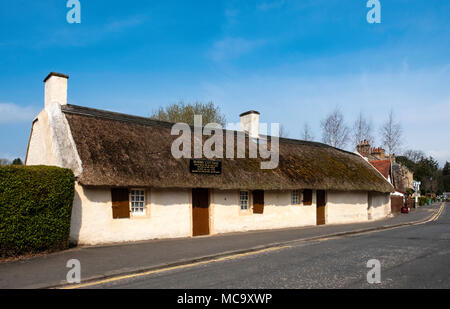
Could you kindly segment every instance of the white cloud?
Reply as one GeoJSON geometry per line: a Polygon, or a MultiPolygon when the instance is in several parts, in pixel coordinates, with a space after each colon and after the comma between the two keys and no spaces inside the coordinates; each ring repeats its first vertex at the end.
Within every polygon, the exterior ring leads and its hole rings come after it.
{"type": "Polygon", "coordinates": [[[36,108],[31,106],[27,106],[23,107],[16,104],[10,103],[0,103],[0,124],[7,124],[14,123],[29,122],[33,120],[37,116],[38,112],[36,108]]]}
{"type": "Polygon", "coordinates": [[[212,48],[209,53],[211,58],[216,61],[220,61],[224,60],[238,57],[245,54],[249,53],[255,49],[265,44],[265,40],[248,40],[243,38],[239,38],[227,37],[214,43],[212,48]]]}

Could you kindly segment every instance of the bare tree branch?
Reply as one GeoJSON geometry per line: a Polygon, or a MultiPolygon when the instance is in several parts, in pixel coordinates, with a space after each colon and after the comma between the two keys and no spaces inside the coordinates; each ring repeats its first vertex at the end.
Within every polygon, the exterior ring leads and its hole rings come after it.
{"type": "Polygon", "coordinates": [[[349,141],[350,131],[348,127],[345,123],[343,115],[337,107],[333,112],[328,115],[321,123],[322,133],[322,141],[325,143],[337,148],[344,148],[349,141]]]}
{"type": "Polygon", "coordinates": [[[279,137],[284,138],[288,138],[289,134],[289,132],[285,127],[285,126],[281,124],[279,127],[279,137]]]}
{"type": "Polygon", "coordinates": [[[411,150],[406,150],[403,154],[404,156],[410,160],[415,163],[417,163],[422,159],[426,157],[425,153],[423,151],[419,150],[413,150],[409,149],[411,150]]]}
{"type": "Polygon", "coordinates": [[[393,154],[400,151],[402,143],[402,129],[401,124],[395,121],[393,110],[391,110],[388,115],[388,118],[381,128],[380,133],[383,142],[383,146],[388,150],[389,154],[393,154]]]}
{"type": "Polygon", "coordinates": [[[375,143],[375,139],[372,133],[372,123],[366,119],[362,113],[363,112],[360,112],[358,117],[355,121],[353,127],[352,133],[353,141],[353,145],[358,145],[361,141],[365,140],[369,141],[370,144],[374,145],[375,143]]]}
{"type": "Polygon", "coordinates": [[[302,133],[301,138],[306,141],[310,141],[314,140],[314,137],[311,131],[310,127],[308,123],[305,123],[303,129],[302,133]]]}

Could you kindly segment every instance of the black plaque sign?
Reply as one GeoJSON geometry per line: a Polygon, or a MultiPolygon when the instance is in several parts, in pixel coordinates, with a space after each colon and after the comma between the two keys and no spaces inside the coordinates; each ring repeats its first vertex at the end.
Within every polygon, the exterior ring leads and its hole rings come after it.
{"type": "Polygon", "coordinates": [[[190,171],[191,173],[200,174],[212,174],[217,175],[221,174],[222,170],[222,162],[220,161],[213,160],[191,159],[190,162],[190,171]]]}

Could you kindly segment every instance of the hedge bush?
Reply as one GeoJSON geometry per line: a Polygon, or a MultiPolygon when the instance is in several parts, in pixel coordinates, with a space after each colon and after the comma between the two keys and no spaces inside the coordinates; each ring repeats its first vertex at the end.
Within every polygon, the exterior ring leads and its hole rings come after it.
{"type": "Polygon", "coordinates": [[[428,200],[427,197],[422,197],[424,196],[418,198],[419,204],[419,206],[422,206],[426,205],[428,200]]]}
{"type": "Polygon", "coordinates": [[[69,244],[70,225],[72,206],[74,195],[74,176],[72,170],[55,167],[43,166],[8,166],[0,168],[0,256],[4,257],[15,256],[25,254],[66,249],[69,244]]]}

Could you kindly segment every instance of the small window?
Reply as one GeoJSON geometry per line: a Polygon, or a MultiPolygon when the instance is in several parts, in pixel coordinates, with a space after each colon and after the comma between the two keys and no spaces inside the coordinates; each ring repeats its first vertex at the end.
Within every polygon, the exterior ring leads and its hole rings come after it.
{"type": "Polygon", "coordinates": [[[249,208],[249,192],[247,191],[240,191],[240,209],[243,210],[248,210],[249,208]]]}
{"type": "Polygon", "coordinates": [[[312,205],[312,190],[310,189],[305,189],[303,192],[303,204],[306,205],[312,205]]]}
{"type": "Polygon", "coordinates": [[[130,199],[131,211],[133,215],[138,216],[144,216],[145,214],[145,191],[143,190],[131,190],[130,193],[130,199]]]}
{"type": "Polygon", "coordinates": [[[297,205],[300,204],[299,197],[299,190],[293,190],[292,193],[292,203],[293,205],[297,205]]]}

